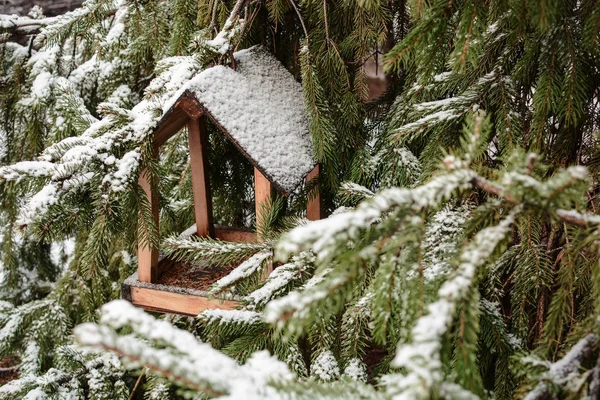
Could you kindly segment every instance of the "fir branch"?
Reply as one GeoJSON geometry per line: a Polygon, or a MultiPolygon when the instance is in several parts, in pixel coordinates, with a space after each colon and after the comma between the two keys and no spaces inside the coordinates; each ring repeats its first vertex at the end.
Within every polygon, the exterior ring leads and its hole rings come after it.
{"type": "Polygon", "coordinates": [[[516,206],[499,225],[486,228],[478,232],[460,256],[460,263],[455,272],[442,286],[438,292],[439,299],[427,306],[429,313],[418,319],[412,331],[412,344],[400,344],[393,363],[397,367],[404,367],[407,371],[405,375],[397,376],[388,376],[385,381],[388,393],[392,394],[401,392],[410,393],[417,398],[426,398],[443,380],[440,357],[441,341],[447,330],[453,321],[458,303],[467,293],[475,278],[478,268],[482,266],[494,252],[496,248],[505,238],[518,213],[522,211],[522,207],[516,206]]]}
{"type": "MultiPolygon", "coordinates": [[[[566,353],[562,359],[548,365],[548,371],[541,376],[541,381],[524,399],[531,400],[542,399],[546,398],[552,394],[552,385],[563,385],[573,374],[578,372],[584,362],[592,356],[597,342],[597,338],[595,334],[589,334],[585,336],[566,353]]],[[[535,361],[526,358],[525,361],[535,361]]]]}
{"type": "Polygon", "coordinates": [[[193,236],[188,238],[169,237],[163,241],[162,248],[166,255],[173,259],[178,261],[198,263],[208,263],[223,267],[243,260],[255,254],[270,249],[267,244],[240,243],[226,242],[215,239],[202,237],[193,236]]]}
{"type": "Polygon", "coordinates": [[[228,394],[232,397],[253,395],[266,398],[277,394],[277,390],[266,384],[270,382],[286,382],[294,377],[285,366],[264,353],[257,354],[243,366],[238,365],[234,360],[213,349],[209,345],[199,342],[191,333],[179,330],[165,321],[160,321],[134,308],[130,303],[123,301],[115,301],[104,306],[100,325],[90,324],[81,325],[74,331],[78,341],[85,346],[112,351],[126,358],[132,366],[143,365],[183,386],[213,396],[228,394]],[[130,327],[135,334],[149,341],[142,341],[132,334],[120,336],[116,330],[126,326],[130,327]],[[263,368],[269,368],[269,374],[261,376],[252,373],[256,367],[256,363],[262,364],[263,368]],[[153,344],[162,345],[160,349],[155,348],[153,344]]]}

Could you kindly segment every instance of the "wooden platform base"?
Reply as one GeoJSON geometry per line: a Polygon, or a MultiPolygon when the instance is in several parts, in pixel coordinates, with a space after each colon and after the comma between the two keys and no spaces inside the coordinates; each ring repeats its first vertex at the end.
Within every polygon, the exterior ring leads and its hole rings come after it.
{"type": "Polygon", "coordinates": [[[211,298],[207,292],[203,291],[151,283],[139,282],[137,272],[124,281],[122,287],[122,298],[129,301],[134,305],[149,311],[168,313],[189,316],[196,316],[203,311],[209,309],[217,309],[230,310],[239,307],[240,303],[234,299],[219,299],[211,298]]]}

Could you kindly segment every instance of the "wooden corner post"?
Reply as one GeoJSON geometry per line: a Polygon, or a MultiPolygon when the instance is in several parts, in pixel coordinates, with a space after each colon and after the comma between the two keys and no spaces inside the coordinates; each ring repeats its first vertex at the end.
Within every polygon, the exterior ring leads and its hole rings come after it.
{"type": "Polygon", "coordinates": [[[312,181],[316,179],[315,185],[312,190],[308,193],[307,212],[307,220],[320,220],[324,217],[321,193],[320,192],[318,182],[320,172],[320,168],[318,163],[314,168],[306,177],[306,183],[308,184],[312,181]]]}
{"type": "MultiPolygon", "coordinates": [[[[265,204],[268,204],[271,200],[274,194],[274,188],[271,182],[256,168],[254,168],[255,192],[255,202],[256,222],[256,226],[262,226],[264,222],[262,218],[264,217],[262,214],[265,204]]],[[[263,238],[257,237],[260,242],[263,238]]]]}
{"type": "MultiPolygon", "coordinates": [[[[158,248],[152,248],[149,243],[144,246],[138,244],[138,280],[141,282],[153,283],[158,281],[158,266],[159,252],[158,248]]],[[[138,182],[145,194],[150,204],[151,209],[154,222],[157,228],[159,225],[159,207],[158,194],[156,188],[152,184],[146,170],[142,170],[139,177],[138,182]]],[[[140,216],[140,221],[144,219],[140,216]]]]}
{"type": "MultiPolygon", "coordinates": [[[[263,216],[264,205],[272,201],[275,191],[272,183],[256,168],[254,168],[255,192],[256,227],[263,226],[264,223],[263,216]]],[[[270,261],[264,270],[263,269],[261,280],[265,281],[273,270],[273,265],[270,261]]],[[[258,242],[263,242],[264,240],[257,228],[256,237],[258,242]]]]}
{"type": "Polygon", "coordinates": [[[188,124],[188,133],[193,193],[195,218],[198,236],[209,237],[214,237],[214,230],[211,193],[210,188],[208,172],[208,156],[207,152],[208,146],[207,130],[206,125],[207,123],[205,114],[198,117],[190,118],[188,124]]]}

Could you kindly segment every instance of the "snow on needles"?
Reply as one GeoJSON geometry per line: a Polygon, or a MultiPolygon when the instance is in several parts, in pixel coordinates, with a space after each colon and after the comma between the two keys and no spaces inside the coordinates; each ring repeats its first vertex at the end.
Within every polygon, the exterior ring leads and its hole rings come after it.
{"type": "Polygon", "coordinates": [[[443,336],[452,322],[460,299],[465,296],[479,267],[485,263],[496,247],[505,237],[509,232],[516,215],[521,211],[522,207],[517,205],[508,216],[497,225],[486,228],[478,232],[460,256],[460,263],[453,276],[446,281],[438,291],[439,299],[427,306],[429,313],[419,318],[412,330],[412,343],[399,345],[393,363],[394,367],[405,368],[407,374],[387,376],[388,391],[392,394],[397,394],[396,399],[427,398],[431,388],[443,381],[442,361],[440,353],[443,336]]]}
{"type": "Polygon", "coordinates": [[[263,251],[255,254],[245,261],[224,277],[215,282],[211,289],[211,293],[217,293],[230,286],[238,282],[251,276],[261,270],[264,262],[272,256],[272,251],[263,251]]]}
{"type": "MultiPolygon", "coordinates": [[[[24,177],[49,179],[39,196],[34,196],[34,204],[26,205],[21,223],[27,225],[42,217],[51,205],[58,203],[61,197],[92,180],[102,183],[106,196],[123,191],[136,177],[141,161],[141,146],[153,133],[158,122],[185,91],[194,93],[212,116],[268,178],[281,190],[288,193],[294,190],[313,167],[312,146],[304,105],[301,86],[285,68],[267,51],[258,46],[233,54],[237,61],[237,71],[221,65],[202,71],[202,66],[192,57],[174,57],[160,61],[156,68],[158,76],[146,87],[146,98],[130,110],[120,108],[120,104],[109,104],[118,115],[109,114],[100,120],[90,119],[90,125],[79,137],[70,137],[47,148],[37,161],[27,161],[0,168],[0,179],[17,181],[24,177]]],[[[102,75],[104,69],[114,67],[102,64],[95,58],[79,67],[69,80],[62,78],[55,79],[45,73],[49,67],[40,56],[33,61],[33,68],[41,70],[32,84],[31,99],[45,98],[59,81],[70,87],[89,84],[87,76],[93,73],[102,75]]],[[[54,48],[36,54],[53,55],[54,48]]]]}
{"type": "Polygon", "coordinates": [[[541,398],[547,398],[551,392],[553,385],[558,385],[571,384],[576,387],[576,382],[579,382],[578,377],[582,370],[582,365],[590,356],[597,344],[598,338],[595,334],[591,333],[585,336],[568,351],[564,357],[553,363],[547,361],[543,361],[530,356],[523,358],[523,362],[534,364],[547,367],[548,371],[542,374],[541,381],[525,398],[525,400],[533,400],[541,398]]]}
{"type": "Polygon", "coordinates": [[[442,200],[447,199],[457,190],[471,187],[470,180],[475,176],[474,172],[466,169],[455,171],[447,175],[437,177],[416,189],[394,188],[385,189],[366,201],[360,204],[356,209],[340,213],[323,220],[318,221],[296,228],[284,236],[277,246],[276,255],[279,260],[285,260],[292,255],[304,250],[312,249],[317,255],[318,260],[323,261],[333,257],[336,249],[357,236],[361,230],[367,228],[383,215],[396,207],[411,207],[415,209],[421,209],[439,204],[442,200]]]}
{"type": "MultiPolygon", "coordinates": [[[[22,208],[19,223],[23,225],[29,224],[42,217],[51,205],[56,204],[61,197],[90,182],[97,173],[107,195],[125,190],[129,183],[135,179],[141,159],[141,146],[152,134],[158,120],[162,114],[162,106],[182,86],[202,68],[192,57],[177,57],[175,58],[162,60],[157,68],[160,72],[147,89],[147,99],[143,100],[130,110],[115,107],[122,116],[118,118],[111,114],[100,120],[92,120],[90,125],[80,136],[67,138],[46,148],[37,161],[25,161],[0,168],[0,179],[18,181],[26,177],[50,179],[45,186],[22,208]],[[118,156],[124,148],[129,150],[118,156]]],[[[47,87],[36,79],[33,84],[31,97],[46,96],[47,87]]],[[[95,70],[97,67],[91,62],[89,67],[95,70]]],[[[66,83],[65,78],[57,78],[66,83]]]]}
{"type": "Polygon", "coordinates": [[[327,382],[332,381],[339,378],[340,374],[340,371],[338,363],[333,353],[329,350],[325,350],[320,353],[313,362],[311,366],[312,375],[322,381],[327,382]]]}
{"type": "Polygon", "coordinates": [[[83,345],[88,347],[109,349],[121,354],[134,365],[145,365],[149,368],[177,380],[185,386],[196,388],[209,388],[212,393],[231,399],[278,398],[276,389],[266,384],[272,381],[283,382],[292,380],[294,375],[285,364],[272,357],[266,352],[255,353],[245,365],[240,365],[233,359],[214,349],[208,344],[201,342],[190,332],[178,329],[165,320],[158,320],[122,299],[103,305],[100,325],[89,323],[78,326],[75,330],[76,339],[83,345]],[[116,331],[125,326],[131,327],[133,334],[120,336],[116,331]],[[139,337],[147,339],[139,341],[139,337]],[[153,343],[159,345],[154,348],[153,343]]]}

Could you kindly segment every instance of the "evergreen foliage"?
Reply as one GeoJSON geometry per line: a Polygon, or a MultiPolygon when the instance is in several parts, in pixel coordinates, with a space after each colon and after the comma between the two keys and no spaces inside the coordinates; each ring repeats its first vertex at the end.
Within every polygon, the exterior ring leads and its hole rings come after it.
{"type": "Polygon", "coordinates": [[[77,10],[55,18],[1,16],[0,49],[0,357],[17,356],[20,378],[0,387],[0,399],[344,398],[351,399],[600,398],[599,328],[600,302],[599,234],[600,112],[600,3],[596,0],[532,2],[507,0],[345,1],[88,0],[77,10]],[[329,218],[308,223],[304,214],[310,183],[286,198],[278,196],[255,214],[251,164],[212,124],[208,124],[210,177],[216,223],[256,229],[264,243],[243,244],[179,235],[194,222],[191,177],[185,131],[168,140],[155,159],[151,133],[177,90],[199,72],[214,65],[236,66],[233,51],[263,44],[301,82],[316,158],[323,167],[320,183],[329,218]],[[195,318],[149,315],[119,299],[121,282],[135,271],[137,244],[159,246],[169,257],[199,265],[238,266],[211,287],[210,295],[233,296],[241,302],[240,310],[207,310],[195,318]],[[149,204],[136,178],[141,174],[159,187],[161,225],[156,227],[149,204]],[[369,62],[386,70],[387,92],[375,99],[369,98],[369,62]],[[26,40],[10,41],[25,31],[26,40]]]}

